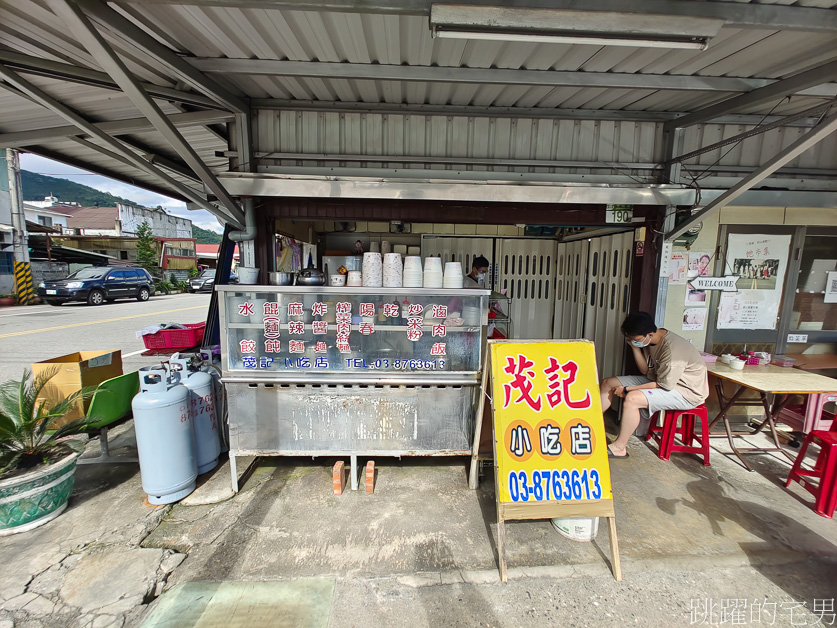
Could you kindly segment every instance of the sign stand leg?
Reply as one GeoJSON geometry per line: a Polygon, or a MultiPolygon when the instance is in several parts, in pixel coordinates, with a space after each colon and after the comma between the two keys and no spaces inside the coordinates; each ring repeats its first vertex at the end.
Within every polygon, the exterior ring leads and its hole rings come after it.
{"type": "Polygon", "coordinates": [[[619,553],[615,516],[607,517],[608,521],[611,556],[613,573],[616,581],[621,581],[622,579],[621,565],[619,553]]]}
{"type": "Polygon", "coordinates": [[[488,351],[486,351],[486,356],[484,360],[483,367],[482,381],[479,391],[480,398],[477,407],[476,423],[472,448],[472,456],[469,477],[469,488],[473,490],[477,489],[478,485],[479,455],[479,449],[487,389],[489,378],[490,357],[488,351]]]}
{"type": "Polygon", "coordinates": [[[500,575],[501,580],[503,583],[507,583],[507,566],[505,554],[505,530],[504,521],[499,511],[499,505],[498,508],[497,537],[497,546],[500,575]]]}

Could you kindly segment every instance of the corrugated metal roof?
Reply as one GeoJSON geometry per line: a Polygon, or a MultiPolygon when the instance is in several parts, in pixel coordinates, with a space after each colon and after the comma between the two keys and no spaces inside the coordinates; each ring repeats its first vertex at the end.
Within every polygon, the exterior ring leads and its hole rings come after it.
{"type": "MultiPolygon", "coordinates": [[[[734,92],[679,89],[620,88],[476,83],[358,79],[338,75],[316,77],[300,75],[211,74],[211,78],[241,97],[305,101],[461,107],[460,115],[414,115],[260,111],[254,126],[256,150],[265,153],[311,153],[314,159],[287,158],[263,162],[263,167],[324,165],[318,154],[425,157],[429,159],[456,158],[594,162],[657,163],[663,158],[662,123],[648,122],[559,119],[562,110],[688,113],[729,98],[734,92]],[[468,114],[469,106],[543,109],[546,116],[517,119],[468,114]]],[[[612,74],[646,76],[718,77],[781,79],[837,59],[833,32],[782,28],[769,23],[759,27],[724,26],[705,51],[628,47],[443,39],[432,38],[427,16],[393,12],[305,10],[313,3],[299,3],[299,8],[254,7],[231,0],[228,6],[210,6],[199,1],[136,2],[109,3],[155,39],[186,58],[270,60],[372,66],[530,70],[579,73],[583,76],[612,74]]],[[[0,47],[37,58],[102,71],[91,55],[41,0],[18,0],[0,5],[0,47]]],[[[95,122],[138,118],[136,106],[119,91],[25,73],[25,78],[95,122]]],[[[805,128],[781,128],[690,160],[693,165],[754,167],[804,133],[805,128]]],[[[138,79],[164,87],[186,89],[175,73],[110,27],[93,21],[138,79]]],[[[0,89],[0,133],[66,126],[66,121],[20,96],[0,89]]],[[[161,185],[154,178],[77,142],[58,137],[38,143],[41,147],[147,185],[161,185]]],[[[215,173],[229,170],[228,158],[215,155],[230,148],[215,130],[194,126],[180,129],[185,139],[215,173]]],[[[824,102],[824,97],[797,95],[747,107],[736,112],[760,116],[794,114],[824,102]]],[[[747,125],[698,125],[687,130],[685,152],[751,128],[747,125]]],[[[788,168],[835,169],[835,142],[825,142],[796,159],[788,168]]],[[[180,158],[156,130],[132,134],[131,139],[176,162],[180,158]]],[[[759,3],[834,9],[837,0],[763,0],[759,3]]],[[[159,98],[154,101],[170,116],[189,109],[159,98]]],[[[579,173],[587,169],[545,165],[545,171],[579,173]]],[[[181,183],[195,186],[195,180],[169,172],[181,183]]]]}

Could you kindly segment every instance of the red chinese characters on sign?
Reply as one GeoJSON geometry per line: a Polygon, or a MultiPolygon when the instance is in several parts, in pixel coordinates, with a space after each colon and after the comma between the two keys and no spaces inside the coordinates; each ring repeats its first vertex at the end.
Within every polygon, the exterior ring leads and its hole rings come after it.
{"type": "Polygon", "coordinates": [[[318,341],[315,345],[315,352],[318,353],[327,353],[327,346],[326,342],[322,341],[318,341]]]}
{"type": "Polygon", "coordinates": [[[312,321],[312,328],[313,334],[327,334],[328,329],[328,325],[326,321],[319,320],[321,321],[312,321]]]}
{"type": "Polygon", "coordinates": [[[288,316],[303,316],[303,303],[296,303],[292,303],[288,304],[288,316]]]}
{"type": "Polygon", "coordinates": [[[337,313],[336,316],[336,322],[339,324],[351,324],[351,320],[352,316],[350,313],[337,313]]]}
{"type": "Polygon", "coordinates": [[[274,353],[281,353],[281,342],[278,340],[265,340],[264,344],[265,348],[265,352],[274,353]]]}
{"type": "Polygon", "coordinates": [[[446,329],[445,325],[434,325],[432,328],[432,337],[446,337],[446,329]]]}
{"type": "Polygon", "coordinates": [[[393,318],[398,317],[400,313],[400,309],[397,303],[385,303],[382,309],[385,317],[393,318]]]}
{"type": "Polygon", "coordinates": [[[338,302],[336,305],[336,312],[339,314],[346,314],[346,313],[350,314],[352,310],[352,306],[351,302],[338,302]]]}
{"type": "Polygon", "coordinates": [[[350,346],[348,342],[339,342],[338,340],[337,346],[338,350],[342,353],[351,353],[352,351],[350,346]]]}
{"type": "Polygon", "coordinates": [[[343,338],[348,338],[351,330],[351,325],[346,323],[341,323],[337,325],[337,335],[338,339],[343,338]]]}
{"type": "Polygon", "coordinates": [[[240,352],[243,354],[255,353],[256,345],[256,341],[248,339],[240,340],[240,352]]]}
{"type": "Polygon", "coordinates": [[[375,305],[372,303],[361,303],[359,306],[359,315],[363,317],[375,317],[375,305]]]}
{"type": "Polygon", "coordinates": [[[409,305],[408,312],[409,316],[415,316],[423,313],[424,307],[423,305],[415,303],[409,305]]]}
{"type": "Polygon", "coordinates": [[[373,323],[365,323],[360,323],[359,330],[362,335],[371,335],[375,331],[373,323]]]}
{"type": "Polygon", "coordinates": [[[564,402],[569,408],[576,410],[587,409],[592,406],[590,391],[586,391],[586,396],[580,400],[571,400],[570,387],[576,380],[579,367],[577,363],[571,360],[562,365],[553,357],[549,357],[550,365],[543,371],[547,376],[550,392],[545,395],[551,409],[564,402]],[[562,377],[559,373],[563,373],[566,377],[562,377]]]}
{"type": "Polygon", "coordinates": [[[279,302],[265,302],[263,305],[263,312],[264,316],[279,317],[279,302]]]}
{"type": "Polygon", "coordinates": [[[408,317],[407,324],[408,330],[418,330],[420,331],[422,327],[423,321],[422,317],[408,317]]]}
{"type": "Polygon", "coordinates": [[[518,396],[514,401],[515,405],[524,402],[534,411],[540,412],[542,407],[542,401],[539,394],[532,398],[531,392],[534,386],[531,380],[535,379],[534,362],[522,354],[518,354],[517,359],[507,356],[507,366],[502,370],[513,378],[511,382],[503,384],[504,394],[504,403],[503,408],[507,408],[512,401],[513,391],[517,390],[518,396]]]}
{"type": "Polygon", "coordinates": [[[278,318],[272,317],[264,317],[264,338],[277,338],[281,335],[280,330],[280,322],[278,318]]]}
{"type": "Polygon", "coordinates": [[[289,349],[290,353],[304,353],[304,341],[296,340],[290,340],[289,343],[289,349]]]}
{"type": "Polygon", "coordinates": [[[443,319],[448,316],[447,307],[448,306],[434,305],[432,307],[432,318],[439,318],[443,319]]]}
{"type": "Polygon", "coordinates": [[[290,321],[288,324],[288,330],[290,334],[299,335],[304,334],[304,323],[301,321],[290,321]]]}
{"type": "Polygon", "coordinates": [[[421,339],[423,333],[421,329],[408,329],[407,334],[408,340],[415,342],[421,339]]]}
{"type": "Polygon", "coordinates": [[[328,312],[328,307],[327,303],[319,302],[315,302],[312,306],[312,314],[315,316],[325,316],[328,312]]]}
{"type": "Polygon", "coordinates": [[[253,315],[254,311],[254,304],[250,302],[246,302],[239,305],[239,312],[238,312],[240,316],[249,316],[253,315]]]}
{"type": "Polygon", "coordinates": [[[434,343],[431,348],[430,355],[435,356],[446,356],[446,343],[434,343]]]}

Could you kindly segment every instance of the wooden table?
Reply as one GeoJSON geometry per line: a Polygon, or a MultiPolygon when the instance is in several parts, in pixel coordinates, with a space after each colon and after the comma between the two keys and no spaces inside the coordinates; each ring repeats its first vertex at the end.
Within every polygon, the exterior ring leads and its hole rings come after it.
{"type": "Polygon", "coordinates": [[[803,354],[786,354],[787,356],[796,360],[794,367],[800,369],[809,371],[816,370],[824,370],[837,369],[837,355],[829,354],[803,354]]]}
{"type": "Polygon", "coordinates": [[[709,373],[721,379],[737,385],[738,389],[726,402],[722,401],[720,412],[710,424],[709,431],[720,421],[724,422],[727,437],[733,451],[748,471],[754,471],[743,458],[743,454],[763,453],[773,451],[780,451],[793,460],[795,459],[780,446],[775,427],[775,417],[788,403],[792,395],[806,395],[833,392],[835,388],[835,379],[796,369],[770,365],[764,366],[745,366],[743,370],[737,370],[720,363],[711,363],[706,365],[709,373]],[[741,396],[746,390],[752,390],[758,393],[765,412],[765,421],[753,431],[733,433],[727,415],[728,411],[734,406],[741,396]],[[736,447],[733,438],[737,436],[755,435],[765,427],[769,427],[775,447],[770,448],[756,447],[744,449],[736,447]],[[775,399],[771,405],[768,395],[774,395],[775,399]]]}

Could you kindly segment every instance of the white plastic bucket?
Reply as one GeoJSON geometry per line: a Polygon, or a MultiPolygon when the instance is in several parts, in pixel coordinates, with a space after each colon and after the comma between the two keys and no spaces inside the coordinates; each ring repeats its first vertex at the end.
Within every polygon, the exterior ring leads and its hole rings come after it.
{"type": "Polygon", "coordinates": [[[259,270],[258,268],[254,268],[239,266],[237,271],[239,283],[249,285],[256,284],[258,280],[259,270]]]}
{"type": "Polygon", "coordinates": [[[599,517],[592,518],[555,518],[551,520],[554,528],[562,535],[572,540],[580,542],[589,542],[596,538],[598,532],[599,522],[599,517]]]}

